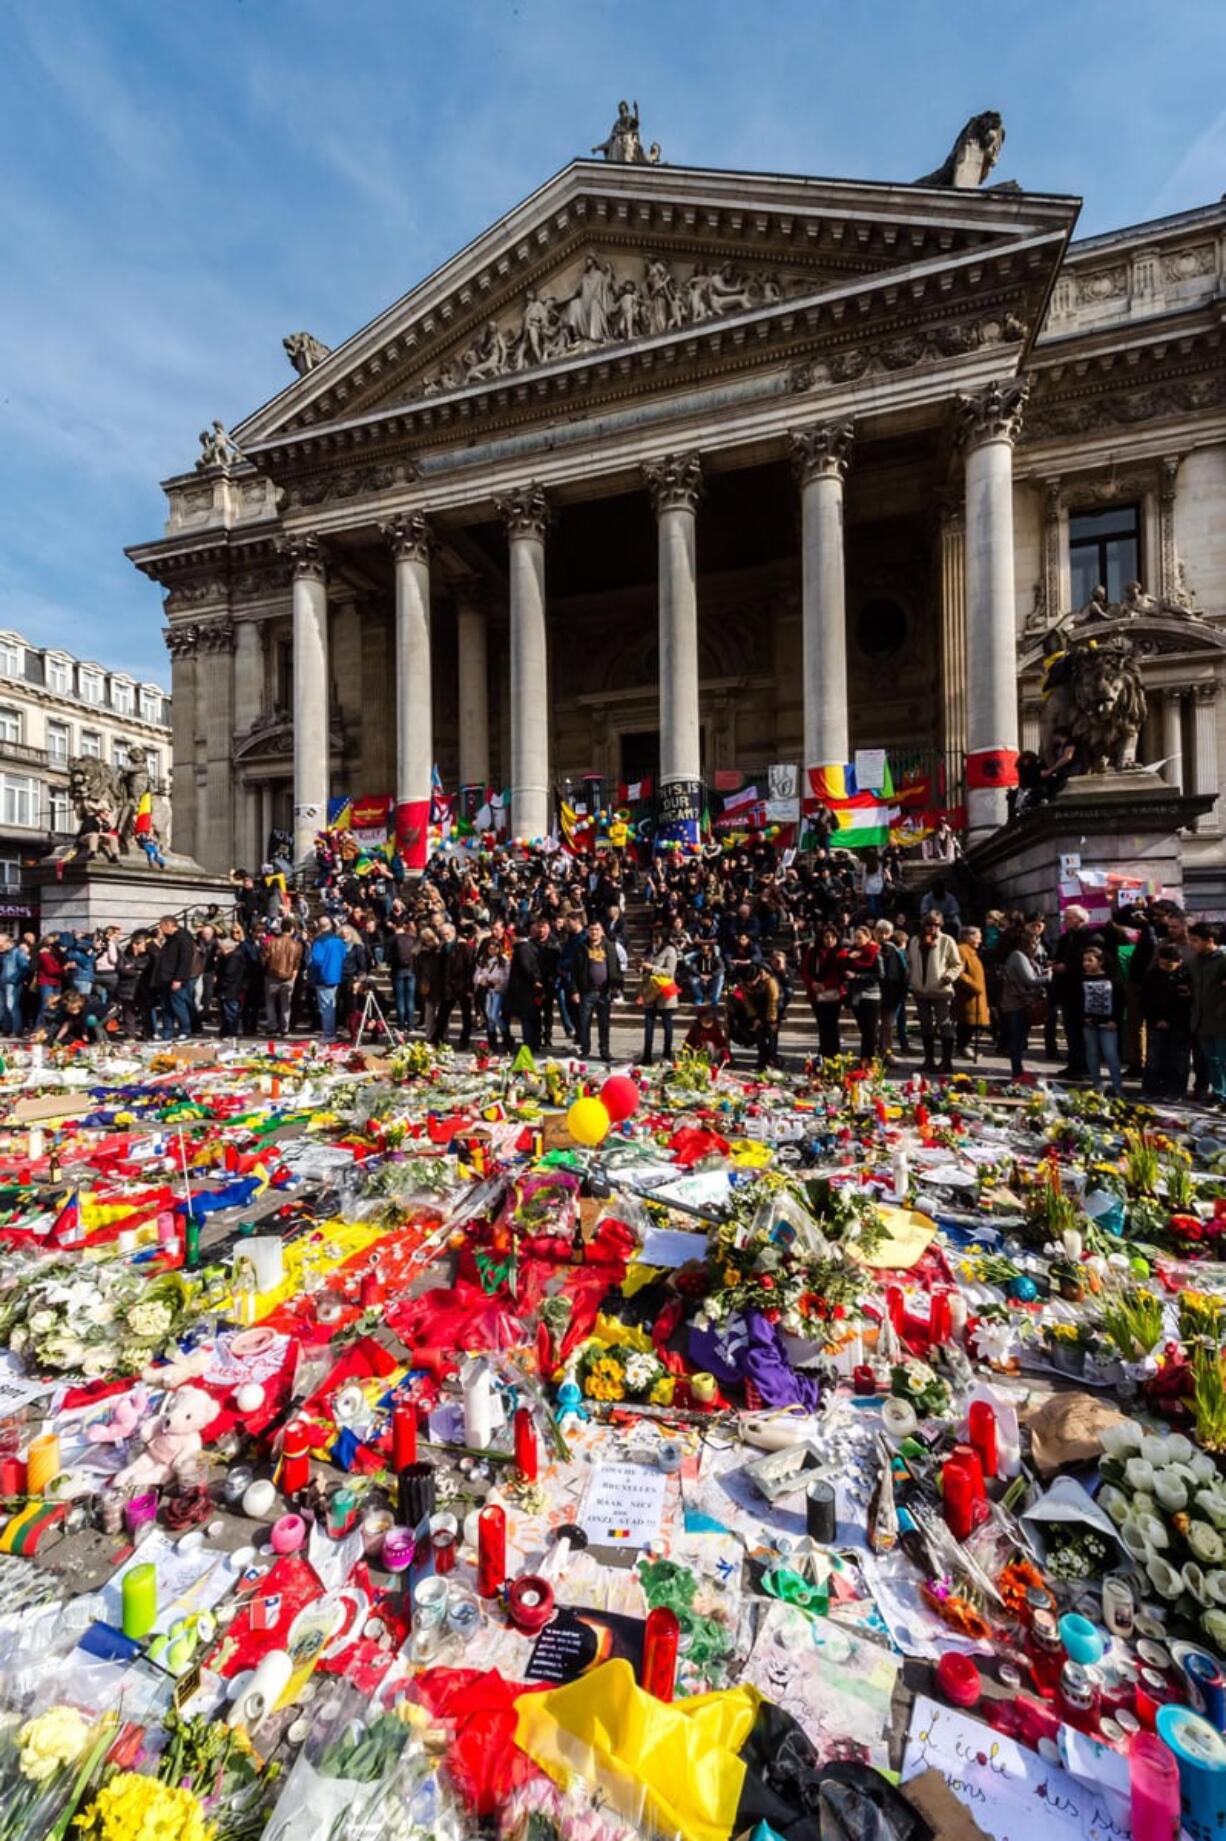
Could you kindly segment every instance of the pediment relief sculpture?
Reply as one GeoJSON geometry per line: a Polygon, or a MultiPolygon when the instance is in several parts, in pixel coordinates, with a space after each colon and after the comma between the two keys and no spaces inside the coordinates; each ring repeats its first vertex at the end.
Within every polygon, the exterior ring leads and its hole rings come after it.
{"type": "Polygon", "coordinates": [[[752,271],[735,263],[674,263],[650,252],[631,262],[613,261],[589,249],[577,273],[561,279],[558,293],[530,287],[517,307],[504,319],[490,318],[472,343],[451,355],[417,390],[424,396],[438,395],[607,347],[697,326],[720,318],[774,305],[797,295],[814,293],[824,281],[812,274],[785,277],[775,268],[752,271]]]}

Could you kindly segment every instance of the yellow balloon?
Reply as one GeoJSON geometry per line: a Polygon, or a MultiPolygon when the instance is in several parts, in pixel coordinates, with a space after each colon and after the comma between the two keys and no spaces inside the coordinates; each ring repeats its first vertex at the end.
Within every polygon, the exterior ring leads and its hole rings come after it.
{"type": "Polygon", "coordinates": [[[610,1115],[602,1101],[596,1097],[584,1096],[574,1101],[567,1112],[566,1123],[569,1134],[577,1143],[589,1147],[594,1147],[600,1144],[609,1132],[611,1125],[610,1115]]]}

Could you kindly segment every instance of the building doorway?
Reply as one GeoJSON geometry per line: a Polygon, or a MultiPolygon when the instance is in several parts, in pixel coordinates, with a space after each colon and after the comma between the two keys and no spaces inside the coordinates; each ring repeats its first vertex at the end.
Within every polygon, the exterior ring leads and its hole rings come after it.
{"type": "Polygon", "coordinates": [[[621,764],[620,779],[631,784],[656,775],[659,757],[660,739],[659,729],[647,731],[623,732],[620,738],[621,764]]]}

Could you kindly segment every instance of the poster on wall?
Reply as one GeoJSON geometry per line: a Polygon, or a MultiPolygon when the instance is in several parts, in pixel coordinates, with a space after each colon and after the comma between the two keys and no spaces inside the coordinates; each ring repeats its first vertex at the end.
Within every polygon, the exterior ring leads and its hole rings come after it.
{"type": "Polygon", "coordinates": [[[697,846],[703,806],[703,788],[701,780],[676,780],[661,787],[657,804],[656,846],[669,845],[697,846]]]}

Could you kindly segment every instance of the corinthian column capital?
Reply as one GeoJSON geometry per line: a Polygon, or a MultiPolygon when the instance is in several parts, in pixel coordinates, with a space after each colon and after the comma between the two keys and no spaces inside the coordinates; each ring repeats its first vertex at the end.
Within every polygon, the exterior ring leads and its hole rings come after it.
{"type": "Polygon", "coordinates": [[[645,483],[652,495],[657,516],[667,510],[682,509],[694,512],[703,489],[701,456],[696,450],[678,454],[668,454],[658,461],[644,463],[641,470],[645,483]]]}
{"type": "Polygon", "coordinates": [[[495,510],[503,521],[509,538],[528,536],[544,541],[550,520],[550,507],[544,488],[538,481],[531,481],[522,486],[511,489],[505,496],[494,498],[495,510]]]}
{"type": "Polygon", "coordinates": [[[960,393],[956,398],[959,442],[964,447],[972,447],[991,441],[1005,439],[1012,445],[1020,435],[1025,404],[1030,392],[1030,379],[1013,377],[993,380],[981,390],[973,394],[960,393]]]}
{"type": "Polygon", "coordinates": [[[845,477],[854,444],[854,423],[845,419],[790,432],[790,443],[793,469],[799,485],[803,486],[818,478],[833,478],[842,481],[845,477]]]}
{"type": "Polygon", "coordinates": [[[423,563],[428,562],[434,543],[432,529],[426,517],[420,513],[401,513],[379,525],[380,533],[390,545],[397,561],[405,560],[423,563]]]}
{"type": "Polygon", "coordinates": [[[322,581],[326,578],[326,562],[318,533],[304,531],[289,534],[276,540],[278,552],[290,562],[295,578],[322,581]]]}

